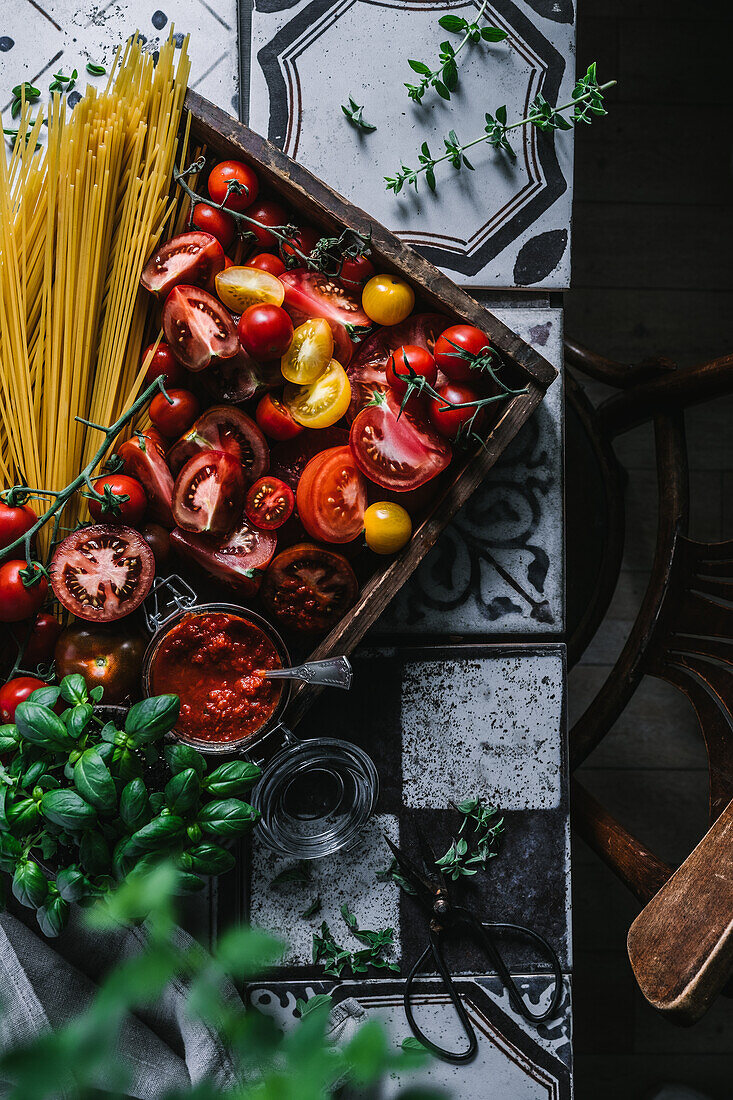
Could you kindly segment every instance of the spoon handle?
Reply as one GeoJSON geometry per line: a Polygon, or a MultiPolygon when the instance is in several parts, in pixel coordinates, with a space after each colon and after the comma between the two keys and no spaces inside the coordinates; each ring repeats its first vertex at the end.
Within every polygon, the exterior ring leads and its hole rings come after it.
{"type": "Polygon", "coordinates": [[[344,655],[318,661],[307,662],[289,669],[278,669],[268,670],[265,674],[268,679],[298,679],[313,685],[336,687],[342,689],[349,689],[352,681],[352,669],[349,661],[344,655]]]}

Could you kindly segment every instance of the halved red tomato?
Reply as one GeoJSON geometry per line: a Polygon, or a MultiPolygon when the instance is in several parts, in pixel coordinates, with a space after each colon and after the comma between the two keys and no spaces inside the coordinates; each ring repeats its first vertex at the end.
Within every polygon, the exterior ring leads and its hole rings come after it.
{"type": "Polygon", "coordinates": [[[357,415],[350,429],[350,446],[357,465],[370,480],[382,487],[402,492],[414,489],[432,479],[449,465],[452,455],[450,444],[436,432],[432,426],[409,407],[401,411],[399,401],[390,393],[386,395],[375,394],[374,401],[357,415]]]}
{"type": "Polygon", "coordinates": [[[445,317],[437,314],[417,314],[409,317],[402,323],[392,326],[380,328],[365,340],[356,350],[352,361],[347,371],[352,389],[352,397],[347,416],[351,420],[370,402],[374,392],[386,393],[388,386],[386,378],[386,365],[391,354],[403,345],[413,345],[427,350],[432,354],[436,340],[445,327],[445,317]]]}
{"type": "Polygon", "coordinates": [[[304,430],[292,417],[287,408],[275,397],[268,392],[262,397],[257,406],[256,413],[257,423],[266,435],[275,440],[282,441],[294,438],[304,430]]]}
{"type": "Polygon", "coordinates": [[[282,480],[295,491],[302,474],[309,461],[317,454],[326,449],[349,444],[349,434],[345,429],[333,427],[319,430],[305,429],[296,438],[290,439],[273,447],[271,454],[270,472],[282,480]]]}
{"type": "Polygon", "coordinates": [[[343,555],[331,550],[308,543],[300,543],[289,548],[277,555],[268,567],[260,593],[261,600],[266,609],[280,625],[290,630],[307,633],[323,633],[336,623],[353,604],[358,593],[358,583],[353,570],[343,555]]]}
{"type": "Polygon", "coordinates": [[[81,528],[66,537],[55,550],[49,569],[52,589],[59,602],[77,617],[93,622],[109,622],[130,614],[140,605],[150,590],[155,572],[154,556],[144,539],[133,528],[100,524],[81,528]]]}
{"type": "Polygon", "coordinates": [[[163,448],[150,432],[142,435],[135,435],[118,449],[118,455],[124,462],[125,472],[136,478],[141,484],[148,502],[148,516],[166,526],[171,528],[174,524],[171,508],[173,492],[173,478],[166,462],[163,448]]]}
{"type": "Polygon", "coordinates": [[[273,532],[260,530],[254,526],[244,517],[234,530],[223,540],[216,540],[206,536],[187,532],[176,528],[170,535],[175,550],[196,562],[216,578],[235,587],[243,595],[252,595],[258,590],[265,568],[273,557],[277,544],[277,537],[273,532]]]}
{"type": "Polygon", "coordinates": [[[173,515],[178,526],[184,530],[219,536],[226,534],[241,517],[245,499],[245,483],[242,467],[237,457],[224,451],[205,449],[192,457],[181,469],[176,479],[173,498],[173,515]]]}
{"type": "Polygon", "coordinates": [[[172,447],[167,456],[170,467],[174,474],[178,473],[186,462],[199,452],[210,450],[224,451],[236,457],[241,464],[246,481],[254,481],[267,471],[269,464],[269,449],[266,439],[257,424],[242,410],[229,406],[213,406],[198,418],[191,429],[172,447]]]}
{"type": "Polygon", "coordinates": [[[159,247],[144,267],[140,280],[142,287],[161,298],[166,297],[175,286],[182,284],[205,284],[225,267],[224,248],[213,234],[199,230],[184,233],[170,239],[159,247]]]}
{"type": "Polygon", "coordinates": [[[308,534],[313,538],[332,543],[347,543],[357,538],[363,529],[364,512],[367,506],[367,483],[356,464],[348,445],[329,449],[318,454],[309,461],[298,483],[297,500],[300,519],[308,534]]]}
{"type": "Polygon", "coordinates": [[[293,513],[295,505],[295,497],[292,489],[283,481],[271,475],[267,475],[254,483],[248,491],[245,506],[245,514],[256,527],[265,530],[276,530],[283,526],[293,513]]]}
{"type": "Polygon", "coordinates": [[[231,358],[239,352],[240,348],[234,323],[229,313],[217,299],[207,291],[191,285],[180,285],[174,287],[166,300],[163,311],[163,326],[166,338],[178,360],[188,369],[194,372],[204,370],[214,360],[231,358]]]}
{"type": "Polygon", "coordinates": [[[254,395],[260,382],[260,373],[259,366],[241,347],[239,352],[231,358],[214,360],[202,376],[202,383],[207,392],[218,402],[234,403],[245,402],[254,395]]]}
{"type": "Polygon", "coordinates": [[[345,367],[351,360],[354,347],[347,325],[353,330],[370,327],[371,322],[357,300],[339,280],[317,272],[309,272],[301,269],[284,272],[280,278],[285,288],[284,306],[297,326],[309,318],[323,317],[328,321],[333,331],[335,344],[334,357],[345,367]]]}

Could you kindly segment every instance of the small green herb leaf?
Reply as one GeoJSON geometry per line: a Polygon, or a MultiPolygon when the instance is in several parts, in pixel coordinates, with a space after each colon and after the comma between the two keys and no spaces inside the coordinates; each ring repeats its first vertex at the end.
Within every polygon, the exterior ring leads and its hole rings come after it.
{"type": "Polygon", "coordinates": [[[350,95],[348,101],[348,106],[344,105],[341,106],[342,111],[349,121],[358,129],[366,133],[373,132],[377,129],[376,125],[368,123],[363,117],[363,106],[359,106],[350,95]]]}

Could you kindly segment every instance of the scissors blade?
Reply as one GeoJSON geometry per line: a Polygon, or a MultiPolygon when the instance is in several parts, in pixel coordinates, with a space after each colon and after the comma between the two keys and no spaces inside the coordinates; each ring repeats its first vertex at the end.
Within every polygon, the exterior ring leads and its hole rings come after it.
{"type": "Polygon", "coordinates": [[[416,834],[426,877],[431,880],[433,892],[435,892],[439,889],[447,890],[447,886],[445,878],[441,868],[437,864],[437,858],[434,850],[423,831],[417,827],[416,834]]]}
{"type": "Polygon", "coordinates": [[[432,903],[435,896],[435,887],[401,851],[386,834],[384,838],[394,857],[402,874],[415,891],[420,899],[428,908],[432,907],[432,903]]]}

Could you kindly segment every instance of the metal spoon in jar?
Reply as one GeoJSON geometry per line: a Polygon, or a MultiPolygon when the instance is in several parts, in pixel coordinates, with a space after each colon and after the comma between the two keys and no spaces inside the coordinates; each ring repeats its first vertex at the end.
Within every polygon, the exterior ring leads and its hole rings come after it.
{"type": "Polygon", "coordinates": [[[346,656],[338,656],[329,659],[307,662],[291,668],[258,670],[259,674],[269,679],[292,679],[299,680],[312,685],[336,687],[342,689],[349,689],[352,681],[352,668],[346,656]]]}

